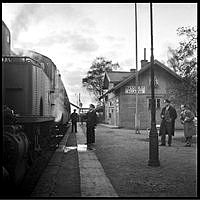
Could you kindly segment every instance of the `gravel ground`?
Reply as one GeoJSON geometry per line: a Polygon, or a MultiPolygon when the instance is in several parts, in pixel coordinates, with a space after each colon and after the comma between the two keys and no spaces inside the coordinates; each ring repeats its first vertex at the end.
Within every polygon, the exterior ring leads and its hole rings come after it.
{"type": "MultiPolygon", "coordinates": [[[[149,138],[146,131],[141,131],[141,134],[135,134],[134,130],[118,129],[113,129],[98,125],[96,131],[96,154],[113,186],[120,197],[195,197],[197,194],[197,154],[196,135],[193,139],[192,147],[184,147],[185,143],[184,142],[183,131],[176,131],[172,141],[172,147],[159,147],[159,153],[160,167],[152,167],[148,166],[149,152],[149,138]]],[[[159,141],[160,143],[160,136],[159,141]]]]}

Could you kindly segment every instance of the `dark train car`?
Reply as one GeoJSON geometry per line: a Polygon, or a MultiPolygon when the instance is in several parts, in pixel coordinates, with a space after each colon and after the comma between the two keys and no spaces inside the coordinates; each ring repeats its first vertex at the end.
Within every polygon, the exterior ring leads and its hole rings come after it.
{"type": "MultiPolygon", "coordinates": [[[[48,108],[50,111],[50,115],[51,115],[55,118],[55,122],[61,124],[59,123],[64,124],[68,123],[69,119],[70,107],[70,103],[64,85],[62,81],[61,76],[56,66],[51,59],[37,52],[33,51],[25,50],[27,51],[19,51],[19,55],[28,56],[35,60],[36,61],[40,64],[42,68],[44,73],[48,79],[50,83],[46,87],[46,88],[43,93],[49,94],[48,95],[48,101],[44,102],[47,107],[48,104],[48,108]]],[[[47,80],[40,84],[42,85],[47,84],[47,80]]]]}
{"type": "Polygon", "coordinates": [[[10,46],[10,32],[6,25],[2,21],[2,86],[3,94],[2,98],[4,115],[3,116],[3,164],[2,168],[5,176],[9,175],[12,181],[15,185],[19,185],[25,175],[28,161],[33,161],[34,153],[41,151],[49,145],[48,141],[52,141],[52,135],[56,125],[64,125],[64,131],[69,120],[70,110],[70,103],[65,88],[55,64],[47,57],[34,51],[27,51],[27,56],[23,53],[20,57],[17,53],[11,51],[10,46]]]}
{"type": "Polygon", "coordinates": [[[4,82],[3,93],[5,94],[3,98],[3,104],[5,104],[20,116],[47,116],[45,117],[51,116],[50,103],[48,100],[48,92],[50,89],[50,82],[48,78],[43,71],[41,65],[37,62],[27,57],[2,57],[2,69],[4,78],[4,82]]]}
{"type": "Polygon", "coordinates": [[[65,88],[61,78],[61,76],[58,70],[57,69],[55,78],[56,84],[54,85],[56,85],[54,94],[53,99],[54,97],[55,104],[53,108],[53,116],[55,116],[55,122],[58,124],[66,124],[70,119],[70,112],[71,114],[70,104],[65,88]]]}
{"type": "Polygon", "coordinates": [[[10,48],[11,44],[11,37],[10,32],[8,28],[4,22],[2,20],[2,56],[10,55],[11,52],[10,48]]]}
{"type": "Polygon", "coordinates": [[[31,52],[31,56],[39,62],[44,66],[44,70],[47,75],[51,81],[52,85],[51,84],[50,98],[52,102],[51,103],[51,113],[55,118],[55,122],[61,124],[66,124],[69,122],[70,104],[67,93],[59,72],[56,66],[50,58],[39,53],[33,51],[29,51],[31,52]]]}

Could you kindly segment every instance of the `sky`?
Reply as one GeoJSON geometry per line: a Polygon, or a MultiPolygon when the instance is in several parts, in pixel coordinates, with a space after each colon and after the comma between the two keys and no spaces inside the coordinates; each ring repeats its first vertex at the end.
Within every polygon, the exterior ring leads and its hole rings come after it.
{"type": "MultiPolygon", "coordinates": [[[[130,71],[131,68],[136,68],[135,31],[135,3],[35,3],[2,3],[2,19],[8,27],[11,33],[11,48],[14,52],[17,48],[36,51],[48,57],[54,62],[61,74],[61,77],[66,89],[69,99],[72,103],[77,104],[79,94],[84,107],[88,107],[90,103],[95,103],[92,97],[82,85],[82,78],[86,77],[87,73],[95,58],[102,56],[113,63],[119,63],[121,71],[130,71]]],[[[168,55],[168,47],[176,48],[180,39],[177,35],[177,28],[185,26],[197,26],[197,3],[153,3],[153,29],[154,51],[154,58],[167,65],[168,55]]],[[[138,71],[140,68],[140,62],[144,57],[144,48],[146,48],[146,59],[150,61],[150,3],[137,3],[137,21],[138,55],[138,71]]]]}

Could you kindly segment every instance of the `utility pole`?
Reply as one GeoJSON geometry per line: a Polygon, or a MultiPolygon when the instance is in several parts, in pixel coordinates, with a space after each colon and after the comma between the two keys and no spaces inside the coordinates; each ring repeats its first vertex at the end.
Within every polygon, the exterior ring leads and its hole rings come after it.
{"type": "Polygon", "coordinates": [[[151,27],[151,128],[149,136],[149,158],[148,165],[156,167],[156,166],[160,166],[159,158],[158,145],[158,136],[156,126],[156,117],[155,104],[154,87],[154,63],[153,46],[153,25],[152,8],[152,3],[150,3],[150,15],[151,23],[150,21],[151,27]]]}
{"type": "Polygon", "coordinates": [[[80,92],[79,94],[78,100],[79,112],[79,117],[80,115],[80,92]]]}
{"type": "Polygon", "coordinates": [[[138,121],[139,123],[138,116],[138,54],[137,39],[137,5],[135,2],[135,34],[136,50],[136,85],[135,83],[136,87],[136,105],[135,120],[135,132],[136,134],[140,134],[139,127],[138,121]]]}
{"type": "Polygon", "coordinates": [[[78,94],[76,92],[75,95],[76,101],[75,99],[76,103],[75,103],[78,107],[78,94]]]}
{"type": "Polygon", "coordinates": [[[78,115],[79,117],[79,123],[81,120],[80,114],[81,112],[82,103],[80,99],[80,92],[79,94],[79,100],[78,98],[79,103],[78,101],[79,111],[78,115]]]}

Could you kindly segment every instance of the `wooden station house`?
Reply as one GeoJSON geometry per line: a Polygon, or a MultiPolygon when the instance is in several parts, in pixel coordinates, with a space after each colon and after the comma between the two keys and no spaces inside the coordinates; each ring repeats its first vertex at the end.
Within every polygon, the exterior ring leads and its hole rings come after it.
{"type": "MultiPolygon", "coordinates": [[[[105,72],[104,80],[103,85],[104,93],[99,99],[104,99],[105,105],[105,123],[116,126],[124,128],[128,128],[135,129],[136,96],[136,70],[132,69],[131,68],[130,72],[114,71],[109,72],[105,72]]],[[[150,128],[151,124],[151,69],[151,63],[145,59],[141,61],[141,68],[138,72],[138,113],[139,129],[146,129],[150,128]]],[[[160,114],[162,107],[164,107],[164,101],[166,93],[167,88],[173,83],[180,82],[182,78],[169,68],[157,60],[155,60],[154,63],[155,90],[156,108],[156,124],[159,125],[161,121],[160,114]]],[[[180,122],[179,117],[176,119],[175,129],[182,129],[183,127],[180,122]]],[[[173,100],[172,103],[175,107],[178,115],[179,116],[180,112],[180,108],[173,104],[173,100]]]]}

